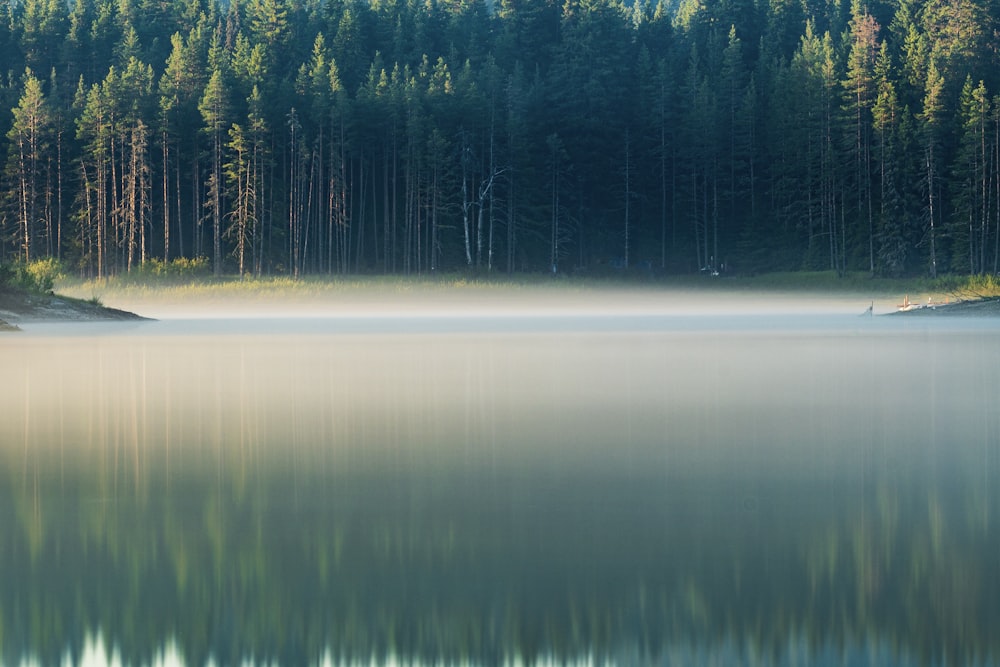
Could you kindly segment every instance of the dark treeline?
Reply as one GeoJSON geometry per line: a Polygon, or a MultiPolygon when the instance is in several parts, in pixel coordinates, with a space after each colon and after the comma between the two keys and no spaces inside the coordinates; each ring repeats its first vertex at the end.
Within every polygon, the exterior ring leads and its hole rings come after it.
{"type": "Polygon", "coordinates": [[[2,167],[2,261],[56,258],[85,277],[122,274],[149,262],[205,257],[216,273],[263,274],[418,273],[469,268],[496,272],[858,270],[881,275],[995,274],[1000,258],[1000,6],[993,0],[693,0],[625,3],[611,0],[106,0],[0,0],[0,110],[2,167]]]}

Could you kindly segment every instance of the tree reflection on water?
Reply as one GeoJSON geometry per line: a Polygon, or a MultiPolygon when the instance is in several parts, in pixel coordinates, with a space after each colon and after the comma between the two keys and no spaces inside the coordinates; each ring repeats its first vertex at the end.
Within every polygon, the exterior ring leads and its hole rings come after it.
{"type": "Polygon", "coordinates": [[[851,653],[873,644],[918,662],[997,659],[997,522],[976,486],[899,486],[875,480],[848,501],[822,488],[773,483],[750,502],[732,503],[722,490],[732,481],[718,478],[666,484],[661,477],[547,479],[497,474],[488,479],[374,474],[341,478],[276,464],[204,471],[174,468],[170,476],[148,473],[141,483],[127,464],[80,468],[33,460],[29,453],[19,467],[5,460],[1,611],[4,663],[15,664],[27,654],[54,665],[66,649],[80,656],[87,632],[99,632],[131,664],[146,663],[173,638],[188,664],[231,664],[245,658],[289,664],[315,663],[327,652],[344,660],[396,655],[429,663],[523,659],[642,656],[643,661],[681,650],[736,652],[774,658],[789,651],[851,653]]]}
{"type": "MultiPolygon", "coordinates": [[[[926,441],[901,443],[892,399],[877,405],[877,387],[853,404],[854,386],[831,395],[852,416],[834,434],[816,435],[827,412],[790,430],[773,416],[785,408],[749,407],[736,400],[748,394],[738,373],[707,399],[634,381],[638,372],[662,377],[681,362],[672,357],[658,367],[661,347],[635,351],[633,376],[579,389],[572,402],[555,404],[550,398],[582,383],[570,375],[550,391],[532,387],[507,395],[509,358],[480,348],[465,356],[425,346],[411,374],[400,359],[389,360],[375,386],[362,385],[344,350],[325,360],[312,348],[308,396],[294,393],[303,370],[256,375],[273,342],[208,350],[180,347],[200,371],[196,382],[179,380],[154,344],[143,342],[91,353],[98,362],[78,379],[51,346],[21,367],[6,357],[7,368],[25,375],[20,404],[3,394],[0,425],[0,660],[17,665],[30,655],[41,665],[77,663],[97,645],[118,653],[123,664],[150,664],[170,653],[187,665],[384,663],[667,664],[996,664],[1000,657],[1000,581],[997,509],[990,482],[997,472],[996,417],[988,397],[998,381],[987,372],[975,378],[955,423],[970,423],[969,431],[951,431],[954,449],[932,457],[926,441]],[[726,448],[714,413],[744,414],[745,449],[726,448]],[[858,437],[853,421],[864,421],[879,437],[858,437]]],[[[588,350],[587,363],[615,367],[621,358],[599,348],[588,350]]],[[[817,369],[805,368],[794,389],[806,387],[817,369]]],[[[513,373],[531,365],[517,356],[513,373]]]]}

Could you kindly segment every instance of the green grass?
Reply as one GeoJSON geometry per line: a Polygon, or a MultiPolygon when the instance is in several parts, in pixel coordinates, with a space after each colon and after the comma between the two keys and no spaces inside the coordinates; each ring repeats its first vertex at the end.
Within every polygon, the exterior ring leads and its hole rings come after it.
{"type": "Polygon", "coordinates": [[[989,275],[946,278],[939,279],[943,288],[950,288],[953,294],[960,295],[964,298],[993,298],[1000,297],[1000,277],[989,275]]]}
{"type": "Polygon", "coordinates": [[[84,281],[62,279],[56,287],[61,293],[99,303],[103,295],[112,295],[117,299],[137,300],[150,299],[270,299],[378,295],[387,296],[412,294],[471,292],[515,294],[523,289],[526,293],[544,289],[583,292],[598,290],[633,289],[647,290],[676,289],[716,291],[843,294],[875,298],[946,299],[952,300],[1000,297],[1000,279],[992,276],[894,279],[874,278],[860,272],[839,276],[833,272],[792,272],[763,274],[751,277],[672,276],[661,278],[614,276],[597,278],[553,277],[544,274],[504,275],[450,273],[431,276],[311,276],[298,279],[285,276],[263,277],[214,276],[204,271],[204,265],[195,263],[177,269],[161,263],[153,268],[107,279],[84,281]]]}
{"type": "Polygon", "coordinates": [[[234,295],[265,296],[292,294],[305,296],[335,293],[346,293],[366,290],[403,293],[417,289],[435,288],[444,289],[477,289],[510,288],[520,284],[512,281],[485,281],[471,280],[461,277],[446,278],[366,277],[309,277],[298,279],[282,276],[256,278],[229,276],[216,277],[208,276],[184,280],[168,279],[149,279],[138,281],[132,278],[112,278],[83,281],[65,280],[60,286],[62,290],[101,292],[111,292],[135,295],[173,293],[179,295],[229,294],[234,295]]]}
{"type": "Polygon", "coordinates": [[[992,276],[943,276],[935,279],[927,278],[873,278],[865,272],[856,272],[841,276],[832,272],[792,272],[764,274],[752,277],[722,278],[718,283],[733,289],[753,289],[762,291],[845,294],[869,295],[873,297],[901,297],[905,295],[927,297],[959,299],[990,298],[1000,296],[1000,279],[992,276]]]}
{"type": "Polygon", "coordinates": [[[0,287],[6,286],[42,294],[52,293],[55,283],[66,278],[62,264],[53,257],[29,262],[18,261],[11,264],[0,264],[0,287]]]}

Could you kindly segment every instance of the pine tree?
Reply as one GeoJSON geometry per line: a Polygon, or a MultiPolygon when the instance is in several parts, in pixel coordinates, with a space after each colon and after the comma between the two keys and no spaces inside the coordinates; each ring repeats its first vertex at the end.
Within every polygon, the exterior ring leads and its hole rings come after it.
{"type": "Polygon", "coordinates": [[[51,142],[52,114],[43,92],[41,83],[28,68],[24,75],[23,91],[17,106],[13,111],[13,125],[7,134],[9,145],[6,173],[15,187],[10,194],[17,223],[18,255],[26,263],[35,257],[53,253],[50,199],[47,195],[52,187],[51,174],[47,166],[52,163],[49,151],[51,142]]]}
{"type": "Polygon", "coordinates": [[[229,137],[227,145],[228,153],[231,157],[224,166],[228,198],[232,203],[229,215],[231,222],[225,234],[234,240],[239,276],[243,277],[246,270],[246,261],[249,253],[251,221],[253,217],[252,201],[253,197],[253,187],[251,181],[251,167],[252,161],[249,143],[243,128],[235,122],[229,129],[229,137]]]}
{"type": "Polygon", "coordinates": [[[58,64],[59,48],[66,35],[69,25],[68,5],[60,0],[24,0],[21,6],[21,32],[19,40],[26,64],[35,71],[46,72],[58,64]]]}
{"type": "Polygon", "coordinates": [[[986,244],[991,202],[990,183],[990,142],[988,138],[990,112],[990,101],[983,81],[974,86],[971,77],[967,77],[961,93],[959,102],[960,142],[951,172],[952,180],[951,200],[953,205],[949,236],[952,240],[952,266],[963,267],[971,274],[984,273],[986,264],[986,244]]]}
{"type": "Polygon", "coordinates": [[[213,244],[213,273],[220,276],[222,269],[221,236],[222,232],[223,202],[223,158],[224,136],[228,123],[228,113],[229,109],[228,92],[221,68],[214,69],[202,95],[199,107],[204,123],[203,129],[209,138],[210,148],[210,162],[206,185],[208,196],[206,204],[212,224],[213,244]]]}
{"type": "MultiPolygon", "coordinates": [[[[198,136],[202,120],[198,105],[205,85],[203,55],[199,53],[203,40],[201,28],[195,28],[184,39],[179,32],[171,36],[171,52],[158,84],[159,102],[159,139],[162,158],[161,181],[161,206],[163,214],[164,259],[187,255],[186,238],[195,240],[200,212],[200,198],[197,187],[183,187],[198,180],[197,168],[199,147],[198,136]],[[191,237],[185,237],[185,229],[190,229],[191,237]],[[176,244],[171,232],[173,228],[176,232],[176,244]]],[[[192,248],[197,255],[199,247],[196,242],[192,248]]]]}
{"type": "Polygon", "coordinates": [[[853,165],[850,186],[855,196],[857,222],[866,230],[869,273],[875,273],[875,242],[873,204],[871,192],[871,109],[876,96],[874,71],[877,55],[879,51],[878,37],[879,25],[871,15],[855,0],[852,5],[851,34],[851,44],[847,66],[847,78],[843,81],[844,95],[844,107],[849,119],[848,143],[853,165]]]}
{"type": "MultiPolygon", "coordinates": [[[[747,200],[752,200],[752,192],[748,190],[748,175],[751,170],[752,151],[750,141],[753,120],[747,96],[747,83],[748,77],[743,60],[743,46],[734,25],[730,27],[727,44],[722,53],[721,70],[719,76],[721,132],[719,134],[721,171],[720,178],[724,179],[725,215],[730,230],[740,230],[747,222],[747,214],[752,215],[752,206],[747,206],[747,200]]],[[[735,235],[730,232],[727,239],[735,235]]]]}
{"type": "Polygon", "coordinates": [[[122,212],[126,243],[126,270],[130,270],[137,263],[144,264],[148,255],[148,241],[146,231],[150,224],[152,170],[149,154],[149,142],[153,111],[153,69],[133,56],[127,64],[120,79],[120,89],[127,92],[127,103],[122,111],[121,126],[119,143],[122,155],[122,179],[120,208],[122,212]]]}
{"type": "Polygon", "coordinates": [[[778,177],[788,181],[780,184],[778,207],[787,208],[787,215],[798,224],[805,237],[804,266],[812,268],[826,267],[841,273],[846,269],[846,232],[840,214],[841,200],[838,181],[838,152],[836,126],[839,95],[839,83],[836,76],[832,38],[829,33],[819,37],[810,22],[791,64],[790,79],[778,82],[790,96],[786,113],[790,112],[788,157],[783,161],[778,177]]]}
{"type": "Polygon", "coordinates": [[[900,276],[905,268],[908,252],[904,231],[906,217],[901,186],[901,164],[899,135],[902,112],[892,77],[891,62],[887,46],[884,42],[880,49],[876,70],[876,86],[878,93],[872,109],[875,160],[879,176],[879,209],[876,234],[876,272],[881,275],[900,276]]]}
{"type": "Polygon", "coordinates": [[[81,79],[76,98],[76,105],[80,111],[77,120],[77,137],[83,143],[79,166],[83,188],[80,195],[83,210],[79,216],[82,224],[81,237],[84,248],[84,259],[90,270],[99,278],[110,274],[108,230],[111,199],[109,183],[111,144],[112,112],[101,85],[94,84],[86,90],[81,79]]]}
{"type": "Polygon", "coordinates": [[[363,5],[359,2],[350,2],[344,9],[338,22],[332,44],[332,56],[338,65],[341,79],[348,90],[354,90],[362,83],[366,68],[370,63],[370,59],[365,50],[365,37],[362,22],[363,5]]]}
{"type": "Polygon", "coordinates": [[[928,271],[932,278],[937,278],[939,267],[937,228],[942,206],[939,185],[939,164],[940,146],[944,129],[944,93],[945,81],[932,60],[928,69],[922,112],[919,114],[925,173],[923,183],[926,206],[924,216],[926,223],[926,237],[929,250],[928,263],[928,271]]]}
{"type": "Polygon", "coordinates": [[[928,40],[929,57],[943,78],[946,86],[952,88],[956,93],[964,79],[988,64],[987,54],[990,50],[987,45],[993,23],[987,11],[987,4],[979,0],[928,0],[921,11],[922,29],[928,40]]]}

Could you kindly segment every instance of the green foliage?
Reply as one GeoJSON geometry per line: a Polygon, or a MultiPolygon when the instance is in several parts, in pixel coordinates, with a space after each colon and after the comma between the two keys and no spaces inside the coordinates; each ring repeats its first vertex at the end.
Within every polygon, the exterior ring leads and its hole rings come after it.
{"type": "Polygon", "coordinates": [[[180,283],[204,280],[211,276],[211,267],[208,258],[204,257],[196,258],[177,258],[167,262],[155,258],[148,260],[128,273],[120,276],[119,280],[126,284],[167,283],[180,283]]]}
{"type": "Polygon", "coordinates": [[[11,264],[0,264],[0,286],[10,286],[35,292],[48,293],[52,292],[56,283],[64,279],[66,275],[62,265],[59,261],[53,258],[46,258],[27,263],[19,262],[11,264]]]}
{"type": "Polygon", "coordinates": [[[982,297],[995,297],[1000,296],[1000,280],[997,276],[988,274],[976,275],[968,277],[967,291],[977,294],[982,297]]]}
{"type": "Polygon", "coordinates": [[[497,1],[491,13],[479,2],[338,2],[305,7],[283,0],[165,4],[80,2],[71,7],[33,0],[9,15],[0,43],[11,82],[0,90],[0,153],[5,187],[0,202],[0,257],[58,257],[97,279],[128,273],[154,258],[210,257],[215,274],[414,274],[472,268],[489,272],[549,272],[555,255],[561,273],[593,273],[602,267],[651,265],[660,273],[696,273],[710,265],[745,274],[802,268],[898,277],[951,272],[988,273],[1000,266],[1000,213],[987,193],[1000,178],[997,94],[1000,82],[991,54],[1000,51],[997,8],[974,0],[882,3],[621,3],[610,0],[497,1]],[[559,138],[558,170],[553,168],[548,138],[559,138]]]}
{"type": "Polygon", "coordinates": [[[939,293],[947,294],[959,299],[972,299],[1000,297],[1000,279],[993,275],[986,274],[968,276],[954,275],[943,277],[936,281],[935,284],[939,293]]]}

